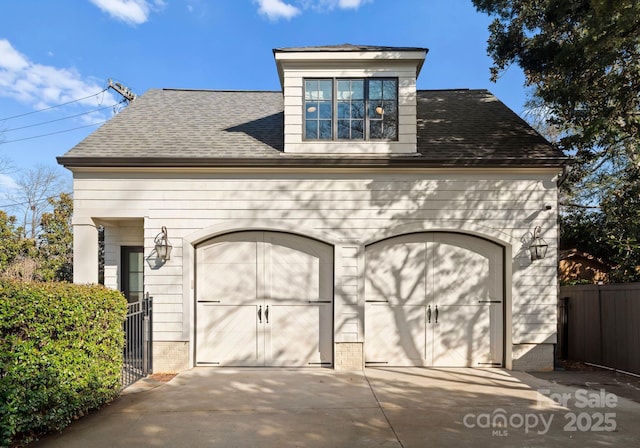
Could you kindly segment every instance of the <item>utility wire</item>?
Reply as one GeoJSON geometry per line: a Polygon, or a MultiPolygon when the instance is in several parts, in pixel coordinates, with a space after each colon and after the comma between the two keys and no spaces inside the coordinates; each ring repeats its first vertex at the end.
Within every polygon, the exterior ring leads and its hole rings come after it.
{"type": "Polygon", "coordinates": [[[33,136],[17,139],[12,140],[0,141],[0,145],[16,142],[39,138],[54,135],[72,131],[102,124],[108,121],[107,119],[102,121],[82,126],[44,134],[33,136]]]}
{"type": "Polygon", "coordinates": [[[108,106],[95,109],[85,112],[48,121],[38,123],[19,127],[4,130],[0,130],[0,132],[4,133],[19,130],[28,128],[35,127],[60,121],[81,116],[111,108],[112,108],[123,102],[122,100],[121,102],[108,106]]]}
{"type": "Polygon", "coordinates": [[[70,104],[87,99],[97,96],[109,89],[107,87],[101,91],[91,95],[81,98],[73,100],[63,103],[45,108],[25,113],[17,115],[4,118],[0,118],[0,121],[4,121],[21,117],[52,109],[55,108],[70,104]]]}

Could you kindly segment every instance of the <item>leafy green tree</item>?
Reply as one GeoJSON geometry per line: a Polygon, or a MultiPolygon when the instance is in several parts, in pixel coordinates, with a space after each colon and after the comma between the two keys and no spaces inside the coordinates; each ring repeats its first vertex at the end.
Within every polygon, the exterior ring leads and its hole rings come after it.
{"type": "Polygon", "coordinates": [[[490,27],[488,51],[494,62],[491,72],[492,79],[496,80],[501,72],[516,62],[524,71],[526,84],[533,87],[533,95],[546,107],[551,118],[563,132],[560,142],[563,149],[575,152],[579,163],[590,162],[613,156],[621,156],[628,159],[636,166],[640,166],[640,149],[638,143],[640,124],[640,1],[631,0],[472,0],[477,9],[496,17],[490,27]]]}
{"type": "Polygon", "coordinates": [[[602,212],[605,218],[605,231],[609,239],[608,244],[615,252],[611,258],[619,264],[610,274],[611,282],[640,282],[640,213],[640,169],[630,169],[623,173],[623,178],[620,183],[620,187],[614,190],[611,195],[602,200],[602,212]]]}
{"type": "Polygon", "coordinates": [[[605,225],[605,215],[598,210],[584,209],[575,209],[574,213],[560,215],[560,224],[562,231],[562,235],[560,245],[560,249],[572,249],[577,248],[582,251],[604,260],[612,260],[615,254],[604,231],[605,225]],[[586,239],[584,235],[591,235],[591,238],[586,239]]]}
{"type": "Polygon", "coordinates": [[[21,252],[20,237],[20,229],[16,228],[15,223],[16,219],[12,216],[8,216],[4,211],[0,210],[0,270],[4,270],[21,252]]]}
{"type": "Polygon", "coordinates": [[[51,198],[47,201],[53,207],[53,211],[42,215],[37,244],[37,256],[40,262],[39,272],[45,281],[62,281],[73,282],[73,235],[71,221],[73,209],[73,201],[71,195],[62,193],[59,198],[51,198]]]}
{"type": "Polygon", "coordinates": [[[23,229],[16,225],[16,218],[13,216],[8,216],[5,211],[0,210],[0,272],[5,272],[10,265],[21,258],[29,255],[32,248],[32,243],[22,238],[23,233],[23,229]]]}
{"type": "Polygon", "coordinates": [[[543,132],[552,138],[565,153],[574,157],[574,163],[567,182],[563,185],[563,200],[566,206],[561,216],[563,244],[575,243],[575,247],[608,258],[619,266],[612,275],[614,281],[627,281],[637,279],[634,263],[639,262],[638,231],[638,218],[640,211],[638,177],[640,166],[640,2],[636,0],[472,0],[477,10],[495,17],[489,28],[488,52],[492,59],[491,77],[495,82],[502,72],[515,63],[523,69],[526,85],[531,88],[530,107],[544,117],[543,132]]]}

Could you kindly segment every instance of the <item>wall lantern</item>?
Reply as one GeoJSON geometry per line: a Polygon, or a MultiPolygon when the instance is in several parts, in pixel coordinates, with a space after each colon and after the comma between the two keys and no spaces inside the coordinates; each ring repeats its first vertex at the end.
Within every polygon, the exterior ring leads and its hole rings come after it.
{"type": "Polygon", "coordinates": [[[529,248],[531,255],[531,260],[537,260],[545,258],[548,247],[547,242],[539,236],[541,230],[541,226],[536,226],[533,233],[533,238],[529,246],[529,248]]]}
{"type": "Polygon", "coordinates": [[[168,239],[167,232],[167,228],[164,226],[162,226],[161,231],[155,238],[155,248],[157,256],[163,261],[166,261],[170,259],[171,252],[172,250],[172,246],[168,239]]]}

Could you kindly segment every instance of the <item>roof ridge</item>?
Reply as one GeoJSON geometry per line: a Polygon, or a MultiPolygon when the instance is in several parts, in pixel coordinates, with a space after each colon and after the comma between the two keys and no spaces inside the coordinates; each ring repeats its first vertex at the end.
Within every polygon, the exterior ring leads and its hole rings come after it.
{"type": "Polygon", "coordinates": [[[485,88],[445,88],[441,89],[417,89],[417,92],[487,92],[493,95],[493,93],[489,90],[485,88]]]}
{"type": "Polygon", "coordinates": [[[197,92],[219,92],[228,93],[226,92],[235,93],[282,93],[282,90],[263,90],[259,89],[255,90],[245,89],[216,89],[194,88],[162,88],[160,89],[153,89],[151,90],[174,91],[197,92]]]}
{"type": "Polygon", "coordinates": [[[347,43],[342,44],[313,46],[293,47],[287,47],[273,48],[272,53],[295,52],[323,52],[346,51],[362,51],[366,52],[371,51],[375,52],[382,51],[423,51],[427,52],[429,48],[421,47],[390,46],[362,45],[347,43]]]}

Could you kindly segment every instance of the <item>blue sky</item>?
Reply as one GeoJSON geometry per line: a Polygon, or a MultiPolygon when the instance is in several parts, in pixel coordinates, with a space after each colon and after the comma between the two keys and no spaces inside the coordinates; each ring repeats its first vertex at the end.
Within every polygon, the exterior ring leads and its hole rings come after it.
{"type": "MultiPolygon", "coordinates": [[[[152,88],[235,89],[246,90],[280,90],[272,48],[348,43],[370,45],[426,47],[430,50],[418,82],[418,89],[487,88],[517,113],[522,115],[526,98],[523,75],[517,67],[511,67],[495,84],[489,81],[490,58],[485,54],[490,17],[476,12],[470,0],[55,0],[0,0],[0,157],[8,158],[16,169],[28,169],[38,164],[56,166],[56,156],[62,155],[113,115],[114,106],[121,98],[112,91],[102,92],[110,78],[126,86],[139,95],[152,88]],[[54,107],[80,98],[86,98],[60,107],[54,107]]],[[[0,174],[0,185],[9,186],[17,171],[0,174]]]]}

